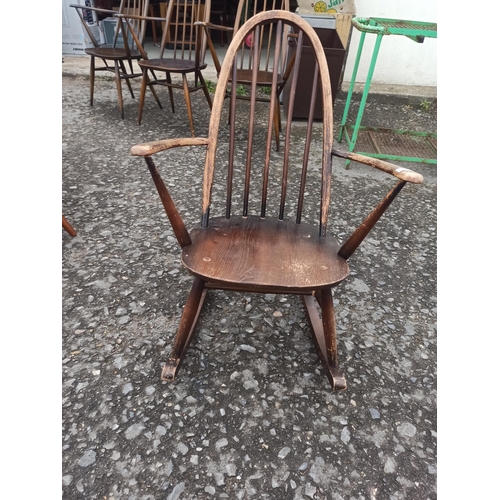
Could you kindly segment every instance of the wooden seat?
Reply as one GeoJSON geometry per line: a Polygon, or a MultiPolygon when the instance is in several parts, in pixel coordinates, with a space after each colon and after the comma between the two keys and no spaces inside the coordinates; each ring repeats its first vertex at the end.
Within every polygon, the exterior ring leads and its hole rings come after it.
{"type": "Polygon", "coordinates": [[[203,22],[209,20],[211,4],[210,0],[171,0],[168,4],[164,21],[164,28],[160,50],[160,57],[152,59],[143,59],[138,63],[142,71],[142,80],[140,93],[139,108],[137,122],[141,125],[147,87],[151,90],[161,110],[162,106],[155,92],[155,86],[163,86],[168,88],[172,112],[175,112],[173,89],[183,89],[192,137],[195,136],[194,121],[190,94],[199,90],[203,90],[210,109],[212,105],[212,100],[202,73],[207,66],[204,60],[206,48],[206,38],[201,27],[195,25],[198,21],[203,22]],[[181,75],[181,83],[172,79],[172,75],[181,75]],[[187,75],[192,75],[194,81],[190,82],[187,75]],[[156,72],[160,73],[157,78],[156,72]]]}
{"type": "MultiPolygon", "coordinates": [[[[222,65],[214,100],[207,137],[166,139],[134,145],[130,154],[144,158],[182,252],[181,259],[185,268],[194,278],[171,350],[162,371],[162,380],[173,381],[187,351],[207,294],[212,289],[229,290],[245,293],[275,293],[300,295],[311,327],[312,339],[333,389],[346,389],[346,381],[338,360],[335,314],[331,290],[349,276],[348,260],[407,182],[419,184],[424,180],[420,174],[374,158],[339,151],[333,148],[333,109],[328,66],[321,42],[309,24],[297,15],[283,10],[274,10],[253,15],[235,34],[222,65]],[[296,92],[300,64],[295,64],[289,83],[291,87],[284,131],[284,146],[279,153],[272,150],[276,93],[279,79],[277,65],[273,71],[269,106],[257,102],[257,69],[252,72],[249,101],[237,101],[234,92],[227,107],[226,87],[236,72],[236,59],[241,43],[251,34],[258,40],[261,30],[272,26],[276,33],[274,50],[277,58],[283,33],[293,33],[291,39],[299,63],[305,46],[315,59],[311,103],[320,92],[323,105],[323,121],[313,120],[314,105],[307,122],[293,122],[291,118],[296,92]],[[355,222],[344,214],[356,229],[341,244],[329,230],[329,212],[332,178],[332,160],[333,156],[349,159],[393,175],[397,183],[364,220],[355,222]],[[199,149],[205,165],[201,201],[201,224],[188,231],[155,162],[162,161],[168,177],[169,150],[185,147],[199,149]],[[231,116],[228,126],[221,118],[226,112],[231,116]]],[[[183,164],[186,177],[193,170],[190,153],[183,164]]]]}
{"type": "MultiPolygon", "coordinates": [[[[266,29],[261,30],[257,39],[253,34],[243,40],[239,47],[238,62],[235,79],[236,84],[229,87],[226,96],[230,98],[232,89],[241,85],[247,87],[251,84],[253,67],[257,67],[257,76],[255,80],[258,87],[271,89],[274,66],[278,69],[278,81],[275,89],[276,95],[280,96],[289,76],[294,63],[293,56],[287,62],[287,49],[288,41],[286,32],[282,34],[281,44],[278,48],[279,57],[275,59],[272,54],[276,33],[272,24],[266,29]]],[[[210,35],[213,30],[230,31],[234,36],[243,24],[258,12],[263,12],[267,10],[290,10],[289,0],[239,0],[233,27],[219,26],[212,23],[205,23],[208,44],[217,73],[220,74],[221,64],[210,35]]],[[[280,111],[280,98],[274,101],[275,105],[274,120],[276,148],[279,151],[280,143],[281,120],[280,111]]],[[[270,102],[270,97],[261,92],[257,97],[257,101],[270,102]]],[[[236,92],[237,99],[249,99],[249,95],[242,92],[236,92]]],[[[232,74],[229,79],[230,84],[233,80],[232,74]]]]}
{"type": "Polygon", "coordinates": [[[125,23],[122,18],[117,15],[125,13],[140,16],[146,16],[149,9],[149,0],[122,0],[118,11],[103,9],[76,4],[70,6],[75,8],[94,47],[85,48],[85,53],[90,56],[90,105],[93,106],[94,98],[95,77],[97,72],[112,72],[115,78],[118,97],[118,103],[122,120],[124,117],[124,108],[121,82],[124,80],[132,97],[136,98],[129,80],[142,77],[142,72],[137,70],[133,66],[133,61],[138,61],[147,56],[142,46],[138,46],[138,42],[142,43],[145,35],[146,21],[136,18],[133,22],[125,23]],[[95,12],[101,18],[107,16],[116,19],[115,35],[111,44],[103,43],[96,39],[83,17],[83,11],[95,12]],[[104,66],[96,66],[96,60],[104,62],[104,66]],[[123,48],[119,42],[120,37],[123,41],[123,48]]]}
{"type": "Polygon", "coordinates": [[[346,261],[337,255],[340,245],[333,236],[328,235],[320,240],[321,244],[317,244],[317,227],[309,224],[297,224],[294,220],[286,221],[275,218],[261,218],[257,216],[223,218],[212,218],[207,228],[194,228],[190,233],[192,244],[184,248],[182,254],[182,263],[194,275],[202,279],[208,284],[237,290],[249,287],[260,290],[277,293],[287,293],[291,290],[298,291],[311,292],[318,288],[331,287],[342,281],[348,274],[348,266],[346,261]]]}

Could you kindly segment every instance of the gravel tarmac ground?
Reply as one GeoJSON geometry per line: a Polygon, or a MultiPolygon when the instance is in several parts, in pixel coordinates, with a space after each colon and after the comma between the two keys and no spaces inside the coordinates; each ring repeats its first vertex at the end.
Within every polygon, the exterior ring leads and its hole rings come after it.
{"type": "MultiPolygon", "coordinates": [[[[170,112],[166,92],[162,92],[163,111],[147,96],[142,126],[136,124],[139,84],[134,81],[135,101],[124,88],[125,120],[120,120],[114,82],[105,79],[97,81],[94,107],[89,106],[88,77],[62,75],[62,206],[64,215],[77,231],[76,238],[62,231],[62,498],[67,499],[133,500],[224,499],[433,500],[437,498],[436,321],[437,166],[399,163],[424,175],[424,185],[407,185],[350,261],[351,275],[334,291],[340,360],[348,381],[347,391],[333,393],[315,352],[301,302],[296,296],[252,295],[215,291],[209,293],[195,336],[175,383],[161,382],[160,371],[171,344],[192,279],[180,264],[180,252],[143,159],[130,156],[131,145],[146,141],[190,135],[182,92],[175,94],[177,113],[170,112]]],[[[354,228],[354,223],[368,213],[394,182],[386,175],[354,163],[348,171],[341,160],[334,160],[332,193],[347,200],[332,203],[331,229],[342,239],[354,228]]],[[[167,183],[188,228],[199,222],[203,158],[198,148],[173,149],[168,161],[167,183]]],[[[417,102],[397,104],[375,99],[365,110],[367,124],[436,132],[436,102],[424,110],[417,102]]],[[[192,95],[197,135],[205,134],[211,113],[201,91],[192,95]]],[[[335,102],[335,131],[342,115],[343,100],[335,102]]]]}

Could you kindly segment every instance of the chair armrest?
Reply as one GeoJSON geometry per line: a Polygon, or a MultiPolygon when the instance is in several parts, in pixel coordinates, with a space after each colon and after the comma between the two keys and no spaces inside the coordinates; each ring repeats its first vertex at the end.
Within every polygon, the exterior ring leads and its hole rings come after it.
{"type": "Polygon", "coordinates": [[[209,29],[215,29],[221,31],[234,31],[234,27],[230,27],[221,25],[217,25],[210,22],[196,21],[194,23],[195,26],[202,26],[209,29]]]}
{"type": "Polygon", "coordinates": [[[401,167],[383,160],[362,155],[356,153],[340,151],[338,150],[332,149],[332,155],[365,164],[383,171],[392,175],[403,181],[418,184],[423,183],[423,177],[422,175],[407,168],[401,167]]]}
{"type": "Polygon", "coordinates": [[[74,8],[81,9],[90,10],[98,13],[102,13],[114,15],[118,14],[118,11],[88,6],[79,4],[70,4],[69,6],[74,8]]]}
{"type": "Polygon", "coordinates": [[[196,26],[203,27],[206,35],[207,42],[212,58],[215,69],[216,69],[217,77],[219,76],[221,69],[221,64],[211,38],[210,30],[215,29],[230,32],[234,32],[234,28],[214,24],[210,22],[197,21],[193,24],[196,26]]]}
{"type": "Polygon", "coordinates": [[[131,155],[136,156],[144,156],[142,157],[150,156],[159,152],[178,147],[189,146],[202,146],[208,144],[208,138],[194,137],[196,138],[182,138],[168,139],[138,144],[133,146],[130,151],[131,155]]]}
{"type": "Polygon", "coordinates": [[[115,12],[115,16],[113,17],[119,17],[127,19],[131,19],[149,21],[160,21],[165,22],[165,18],[161,17],[141,16],[142,15],[132,14],[121,14],[117,12],[115,12]]]}

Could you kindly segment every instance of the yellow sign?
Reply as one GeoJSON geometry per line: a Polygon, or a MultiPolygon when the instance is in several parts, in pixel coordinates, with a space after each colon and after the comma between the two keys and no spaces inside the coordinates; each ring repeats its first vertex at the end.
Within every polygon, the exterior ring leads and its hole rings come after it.
{"type": "Polygon", "coordinates": [[[312,0],[298,0],[298,8],[296,12],[301,13],[310,12],[332,14],[356,14],[356,9],[354,0],[320,0],[316,1],[312,0]]]}

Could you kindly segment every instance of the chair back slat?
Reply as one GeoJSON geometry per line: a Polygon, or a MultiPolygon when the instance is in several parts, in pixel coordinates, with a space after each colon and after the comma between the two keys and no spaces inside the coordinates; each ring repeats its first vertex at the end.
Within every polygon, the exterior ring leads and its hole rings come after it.
{"type": "Polygon", "coordinates": [[[283,29],[283,23],[280,21],[278,25],[277,33],[275,39],[274,56],[275,62],[272,75],[272,82],[270,95],[269,116],[267,129],[265,155],[264,162],[261,207],[261,218],[266,216],[269,175],[271,156],[272,138],[276,108],[277,103],[276,102],[276,92],[278,73],[278,64],[276,64],[279,59],[281,50],[281,37],[283,29]]]}
{"type": "MultiPolygon", "coordinates": [[[[274,26],[270,25],[267,30],[262,30],[260,37],[254,37],[253,44],[249,47],[243,40],[241,47],[238,65],[239,69],[251,69],[253,62],[252,54],[256,49],[259,53],[260,68],[266,71],[271,70],[272,54],[272,42],[275,37],[274,30],[274,26]]],[[[249,19],[260,12],[272,10],[281,10],[290,11],[289,0],[272,0],[272,2],[264,0],[240,0],[236,13],[234,29],[236,31],[249,19]]],[[[279,66],[283,65],[282,59],[279,66]]]]}
{"type": "Polygon", "coordinates": [[[210,0],[170,0],[167,5],[165,17],[165,24],[160,49],[160,58],[193,60],[197,59],[199,64],[203,64],[206,50],[206,35],[193,24],[197,21],[209,22],[211,4],[210,0]]]}
{"type": "MultiPolygon", "coordinates": [[[[124,43],[127,48],[126,34],[127,34],[123,28],[124,28],[122,21],[123,20],[119,18],[117,21],[117,27],[115,30],[112,45],[113,48],[116,48],[116,46],[118,39],[119,34],[122,33],[124,41],[124,43]]],[[[118,13],[124,13],[125,1],[126,0],[121,0],[118,13]]]]}
{"type": "MultiPolygon", "coordinates": [[[[231,215],[232,199],[233,174],[234,170],[235,142],[235,121],[236,99],[236,92],[232,92],[230,98],[230,106],[229,111],[230,117],[230,126],[229,124],[230,132],[229,146],[228,167],[227,190],[226,205],[226,218],[229,219],[231,215]]],[[[234,62],[232,69],[232,82],[236,81],[237,66],[234,62]]]]}
{"type": "Polygon", "coordinates": [[[217,174],[217,186],[227,185],[225,212],[226,219],[236,215],[248,216],[258,212],[262,218],[275,217],[281,220],[291,217],[299,224],[303,217],[304,206],[319,208],[319,216],[307,215],[319,221],[319,235],[326,235],[330,194],[331,170],[331,150],[333,143],[333,103],[327,62],[321,42],[311,26],[299,16],[283,10],[259,12],[237,31],[227,51],[220,73],[214,98],[210,123],[203,185],[202,226],[208,228],[214,178],[217,174]],[[249,74],[249,94],[246,101],[238,98],[231,82],[236,82],[239,48],[249,34],[257,41],[262,33],[269,31],[273,24],[272,64],[274,68],[270,82],[269,98],[265,101],[260,97],[257,82],[258,50],[252,52],[252,70],[249,74]],[[316,58],[316,68],[312,76],[313,80],[310,115],[307,121],[292,121],[294,103],[302,97],[295,92],[299,79],[300,62],[307,47],[307,56],[316,58]],[[280,105],[278,101],[279,82],[281,77],[278,61],[294,59],[295,62],[286,85],[290,87],[290,94],[283,131],[285,136],[284,146],[280,152],[273,149],[273,131],[279,121],[280,105]],[[322,123],[314,119],[315,94],[322,98],[323,116],[322,123]],[[227,152],[227,172],[214,167],[227,152]],[[309,171],[313,165],[316,173],[321,163],[320,178],[310,179],[309,171]],[[289,52],[293,43],[293,55],[289,52]],[[253,147],[258,143],[263,147],[253,147]],[[218,155],[218,143],[221,150],[218,155]]]}
{"type": "Polygon", "coordinates": [[[318,64],[316,62],[314,72],[311,93],[311,100],[307,125],[306,140],[302,165],[300,186],[296,218],[296,223],[300,224],[302,216],[306,180],[309,158],[312,136],[313,126],[314,108],[316,100],[319,72],[318,64]]]}
{"type": "MultiPolygon", "coordinates": [[[[243,215],[248,216],[248,207],[250,188],[251,167],[252,161],[252,156],[254,140],[255,112],[256,107],[257,87],[256,82],[257,82],[258,60],[257,62],[258,52],[254,50],[253,55],[252,84],[251,85],[250,110],[249,127],[245,174],[244,194],[243,205],[243,215]]],[[[257,25],[254,35],[259,39],[261,27],[257,25]]]]}
{"type": "MultiPolygon", "coordinates": [[[[274,125],[276,108],[280,104],[276,102],[276,91],[278,76],[279,65],[278,62],[281,57],[282,45],[283,25],[282,21],[279,21],[276,26],[276,30],[272,79],[271,96],[269,110],[268,131],[266,149],[266,158],[270,156],[270,152],[272,136],[272,130],[274,125]]],[[[288,144],[288,148],[285,147],[284,161],[283,166],[281,188],[281,196],[279,214],[279,219],[283,221],[287,187],[288,171],[289,161],[289,137],[286,137],[286,144],[288,144]]],[[[283,47],[284,51],[287,48],[283,47]]]]}
{"type": "Polygon", "coordinates": [[[173,57],[176,58],[177,54],[177,44],[174,42],[179,39],[179,15],[180,9],[174,7],[180,4],[174,0],[170,0],[168,8],[172,10],[170,14],[171,18],[169,20],[167,15],[167,19],[169,35],[170,40],[174,40],[173,47],[173,57]],[[171,19],[174,15],[174,23],[171,22],[171,19]]]}
{"type": "MultiPolygon", "coordinates": [[[[198,31],[194,26],[190,31],[190,52],[189,57],[190,59],[198,41],[199,35],[198,31]]],[[[207,5],[199,3],[196,7],[194,13],[194,17],[193,22],[198,21],[202,21],[203,19],[204,10],[207,5]]],[[[207,6],[210,8],[210,5],[207,6]]]]}
{"type": "MultiPolygon", "coordinates": [[[[117,28],[113,42],[113,47],[115,47],[120,33],[123,35],[123,42],[126,50],[138,50],[138,45],[130,32],[131,29],[138,38],[140,44],[143,44],[146,30],[146,22],[144,19],[136,18],[129,18],[126,22],[123,18],[118,18],[117,28]]],[[[122,0],[118,12],[121,14],[137,16],[147,16],[149,8],[149,0],[122,0]]]]}
{"type": "Polygon", "coordinates": [[[193,37],[193,30],[188,28],[188,22],[189,18],[195,19],[198,13],[199,3],[193,6],[191,12],[191,16],[188,17],[187,6],[188,0],[184,0],[183,11],[184,11],[184,15],[182,19],[182,35],[187,44],[181,44],[182,54],[181,52],[181,57],[184,58],[186,53],[186,47],[188,48],[187,52],[189,53],[187,57],[190,58],[191,56],[193,37]]]}

